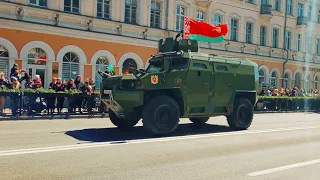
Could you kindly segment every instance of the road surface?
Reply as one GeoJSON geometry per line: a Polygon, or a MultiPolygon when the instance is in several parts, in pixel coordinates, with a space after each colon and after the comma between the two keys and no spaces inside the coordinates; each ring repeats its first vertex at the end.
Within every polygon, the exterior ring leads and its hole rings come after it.
{"type": "Polygon", "coordinates": [[[108,119],[39,120],[21,121],[0,121],[0,179],[4,180],[11,179],[66,179],[87,180],[91,179],[160,180],[222,180],[226,179],[243,180],[259,179],[268,180],[318,180],[320,176],[320,114],[306,113],[294,113],[290,114],[256,114],[252,125],[248,131],[231,131],[226,122],[225,117],[214,117],[201,129],[196,128],[186,119],[181,119],[181,124],[174,135],[160,138],[150,137],[144,132],[140,124],[130,132],[120,132],[112,125],[108,119]]]}

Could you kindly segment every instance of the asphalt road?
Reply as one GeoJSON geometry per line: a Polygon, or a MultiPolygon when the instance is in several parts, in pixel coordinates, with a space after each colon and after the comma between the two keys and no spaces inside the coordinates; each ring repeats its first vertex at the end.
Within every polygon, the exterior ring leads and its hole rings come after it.
{"type": "Polygon", "coordinates": [[[98,179],[127,180],[140,179],[151,180],[155,179],[168,180],[217,180],[232,179],[236,180],[245,179],[282,180],[286,179],[295,180],[318,180],[320,176],[320,114],[304,113],[296,113],[294,114],[256,114],[252,125],[248,131],[231,131],[224,117],[216,117],[211,119],[208,124],[200,129],[196,128],[186,119],[182,119],[181,124],[175,134],[168,137],[156,138],[148,136],[143,130],[140,124],[130,132],[120,132],[106,119],[39,120],[23,121],[0,121],[0,180],[13,179],[72,179],[81,180],[98,179]]]}

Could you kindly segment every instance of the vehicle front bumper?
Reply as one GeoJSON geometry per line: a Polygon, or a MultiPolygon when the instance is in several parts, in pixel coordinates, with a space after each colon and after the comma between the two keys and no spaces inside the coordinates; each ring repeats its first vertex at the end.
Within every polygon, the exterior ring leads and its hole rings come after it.
{"type": "Polygon", "coordinates": [[[110,109],[120,118],[125,118],[131,114],[129,113],[133,113],[135,108],[142,106],[143,106],[143,91],[125,91],[118,90],[114,91],[109,91],[106,93],[102,94],[101,101],[106,105],[108,109],[110,109]]]}

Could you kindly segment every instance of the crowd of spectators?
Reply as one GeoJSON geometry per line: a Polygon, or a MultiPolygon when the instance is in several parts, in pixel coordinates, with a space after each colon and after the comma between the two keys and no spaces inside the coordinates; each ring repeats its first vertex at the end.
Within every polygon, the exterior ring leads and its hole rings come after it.
{"type": "Polygon", "coordinates": [[[305,96],[310,97],[319,96],[319,90],[316,89],[312,90],[305,90],[302,88],[300,89],[296,87],[292,88],[294,89],[286,88],[281,88],[279,89],[274,85],[268,88],[265,86],[264,86],[260,89],[259,96],[297,96],[301,97],[305,96]]]}
{"type": "MultiPolygon", "coordinates": [[[[43,88],[53,90],[57,92],[69,90],[74,91],[78,91],[89,94],[95,91],[95,87],[94,80],[91,78],[84,82],[79,74],[76,79],[71,79],[63,81],[61,78],[53,78],[48,88],[43,87],[42,81],[39,75],[35,75],[34,79],[24,70],[19,69],[17,64],[14,64],[11,70],[9,79],[5,78],[5,73],[0,72],[0,88],[15,89],[32,89],[43,88]],[[24,74],[24,76],[19,76],[19,74],[24,74]]],[[[23,97],[23,109],[27,111],[28,114],[32,114],[35,111],[46,109],[48,113],[53,114],[57,110],[57,114],[61,113],[65,103],[68,104],[68,112],[72,113],[76,112],[77,107],[81,114],[83,109],[87,109],[88,112],[91,112],[94,105],[94,98],[84,98],[79,97],[75,98],[71,97],[48,97],[44,99],[40,99],[40,104],[44,104],[44,108],[39,107],[39,102],[37,105],[37,100],[39,97],[34,96],[30,97],[23,97]]],[[[10,97],[11,106],[12,114],[15,115],[17,114],[17,108],[19,103],[19,99],[14,97],[10,97]]],[[[0,115],[3,114],[6,97],[0,96],[0,115]]]]}

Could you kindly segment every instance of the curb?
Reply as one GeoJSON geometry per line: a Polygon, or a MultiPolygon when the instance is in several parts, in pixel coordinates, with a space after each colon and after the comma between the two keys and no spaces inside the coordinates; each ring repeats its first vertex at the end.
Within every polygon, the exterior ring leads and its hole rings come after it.
{"type": "Polygon", "coordinates": [[[47,115],[41,116],[27,116],[9,117],[1,117],[0,123],[2,121],[14,121],[31,120],[56,120],[60,119],[62,120],[79,119],[84,119],[101,118],[108,118],[108,114],[104,114],[80,115],[71,115],[69,116],[65,114],[64,115],[60,115],[48,116],[47,115]]]}

